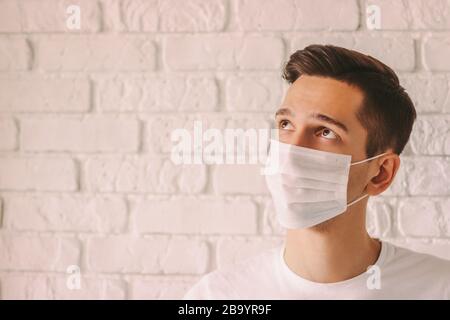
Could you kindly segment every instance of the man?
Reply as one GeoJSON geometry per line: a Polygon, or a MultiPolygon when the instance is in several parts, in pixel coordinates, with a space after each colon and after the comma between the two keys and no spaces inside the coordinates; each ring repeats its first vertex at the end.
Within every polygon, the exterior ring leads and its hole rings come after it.
{"type": "Polygon", "coordinates": [[[370,237],[365,229],[366,209],[369,196],[379,195],[391,185],[400,165],[400,155],[409,138],[416,115],[412,101],[400,84],[393,70],[376,59],[358,52],[334,46],[311,45],[292,54],[284,69],[283,76],[291,85],[275,116],[280,140],[272,142],[279,150],[280,168],[278,174],[265,176],[279,221],[288,230],[283,245],[206,275],[187,292],[184,299],[450,299],[450,262],[429,255],[417,253],[370,237]]]}

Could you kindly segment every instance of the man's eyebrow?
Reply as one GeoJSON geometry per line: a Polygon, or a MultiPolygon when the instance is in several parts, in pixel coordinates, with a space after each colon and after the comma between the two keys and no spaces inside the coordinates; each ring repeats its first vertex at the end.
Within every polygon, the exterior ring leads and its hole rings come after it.
{"type": "Polygon", "coordinates": [[[342,123],[326,115],[318,113],[312,113],[310,116],[310,118],[312,118],[326,122],[330,124],[338,127],[344,131],[344,132],[348,133],[348,128],[342,123]]]}
{"type": "Polygon", "coordinates": [[[293,117],[295,117],[295,113],[291,110],[287,108],[283,107],[280,108],[276,111],[275,116],[276,117],[280,115],[287,115],[293,117]]]}

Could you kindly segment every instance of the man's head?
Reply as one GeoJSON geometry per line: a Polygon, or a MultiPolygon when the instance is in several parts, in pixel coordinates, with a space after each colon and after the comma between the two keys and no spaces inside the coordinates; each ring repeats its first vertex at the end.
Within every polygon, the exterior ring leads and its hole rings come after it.
{"type": "Polygon", "coordinates": [[[329,45],[311,45],[292,54],[283,71],[283,78],[291,84],[281,106],[276,115],[276,121],[280,134],[280,140],[287,143],[330,152],[352,155],[352,162],[362,160],[385,152],[389,154],[362,164],[353,166],[350,171],[348,193],[348,203],[365,192],[372,196],[381,193],[391,184],[399,166],[400,160],[398,156],[403,150],[409,138],[416,115],[415,109],[411,100],[405,90],[400,86],[398,78],[392,69],[374,58],[352,50],[329,45]]]}

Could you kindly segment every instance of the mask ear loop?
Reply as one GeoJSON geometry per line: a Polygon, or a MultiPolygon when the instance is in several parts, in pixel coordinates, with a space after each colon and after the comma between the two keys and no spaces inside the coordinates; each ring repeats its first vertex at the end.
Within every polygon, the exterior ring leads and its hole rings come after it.
{"type": "MultiPolygon", "coordinates": [[[[362,163],[368,161],[382,156],[389,153],[384,153],[371,157],[370,158],[355,162],[350,164],[351,165],[362,163]]],[[[348,207],[359,201],[368,196],[368,194],[365,194],[347,204],[347,208],[348,207]]]]}
{"type": "Polygon", "coordinates": [[[354,200],[347,204],[347,208],[348,207],[359,201],[368,196],[368,194],[363,194],[365,195],[361,196],[358,198],[354,200]]]}
{"type": "Polygon", "coordinates": [[[364,162],[369,161],[371,160],[382,156],[388,154],[387,152],[385,153],[383,153],[369,158],[359,161],[349,164],[352,165],[359,164],[364,162]]]}

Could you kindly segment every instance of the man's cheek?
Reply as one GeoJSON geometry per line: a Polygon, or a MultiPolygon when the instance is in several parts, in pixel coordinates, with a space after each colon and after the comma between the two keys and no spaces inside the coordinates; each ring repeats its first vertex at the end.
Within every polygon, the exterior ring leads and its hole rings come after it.
{"type": "Polygon", "coordinates": [[[351,201],[363,191],[367,184],[368,183],[367,172],[366,168],[352,168],[350,171],[348,184],[347,187],[347,198],[348,196],[347,202],[351,201]]]}

